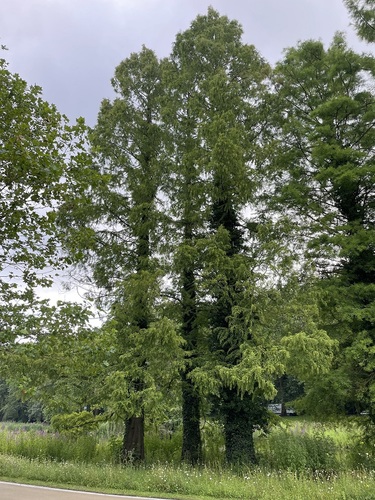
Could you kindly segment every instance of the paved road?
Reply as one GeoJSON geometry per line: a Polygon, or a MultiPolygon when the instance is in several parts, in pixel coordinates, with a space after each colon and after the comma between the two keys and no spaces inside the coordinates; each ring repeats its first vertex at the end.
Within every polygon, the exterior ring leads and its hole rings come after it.
{"type": "MultiPolygon", "coordinates": [[[[0,482],[0,500],[116,500],[149,500],[151,498],[114,495],[109,495],[94,493],[74,491],[27,485],[4,482],[0,482]]],[[[164,500],[162,499],[152,499],[155,500],[164,500]]]]}

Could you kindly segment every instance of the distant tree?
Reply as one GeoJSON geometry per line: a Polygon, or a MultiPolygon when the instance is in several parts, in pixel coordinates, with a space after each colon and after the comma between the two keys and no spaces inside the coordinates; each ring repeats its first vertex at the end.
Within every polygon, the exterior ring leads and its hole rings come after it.
{"type": "Polygon", "coordinates": [[[360,38],[369,42],[375,42],[375,0],[344,0],[345,3],[354,22],[354,25],[358,34],[360,38]]]}
{"type": "Polygon", "coordinates": [[[0,353],[2,372],[11,386],[17,389],[19,395],[29,405],[39,401],[49,415],[61,412],[71,412],[88,405],[95,407],[100,404],[99,396],[102,385],[97,382],[104,379],[105,363],[109,355],[103,353],[109,348],[104,342],[103,337],[87,323],[91,314],[81,306],[73,303],[59,303],[53,307],[47,304],[40,305],[38,312],[27,318],[24,327],[24,336],[30,341],[17,343],[0,353]]]}
{"type": "Polygon", "coordinates": [[[43,421],[43,413],[42,404],[39,402],[23,401],[21,393],[16,386],[9,384],[2,378],[0,381],[0,421],[30,422],[43,421]]]}

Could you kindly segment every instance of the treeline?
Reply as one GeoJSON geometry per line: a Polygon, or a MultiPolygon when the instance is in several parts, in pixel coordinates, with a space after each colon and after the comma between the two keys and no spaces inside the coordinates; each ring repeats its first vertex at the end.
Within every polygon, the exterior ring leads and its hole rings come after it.
{"type": "Polygon", "coordinates": [[[374,218],[374,147],[375,141],[374,58],[350,50],[342,34],[336,34],[329,48],[311,39],[285,51],[283,59],[272,68],[252,45],[243,43],[241,26],[210,8],[206,15],[198,16],[187,30],[178,34],[169,57],[161,60],[148,47],[120,62],[111,81],[117,97],[103,100],[95,128],[87,129],[82,121],[70,128],[52,107],[32,102],[29,110],[35,122],[13,117],[30,91],[4,69],[2,73],[18,99],[9,110],[8,123],[21,122],[19,134],[5,139],[4,207],[12,228],[1,237],[11,250],[3,259],[3,268],[12,270],[2,282],[4,296],[13,307],[3,310],[2,374],[18,386],[24,397],[42,401],[50,414],[71,413],[85,407],[97,418],[124,421],[123,459],[143,459],[145,426],[166,421],[177,407],[181,413],[183,433],[182,459],[193,463],[202,462],[201,420],[209,415],[222,422],[227,462],[256,462],[252,431],[268,425],[267,401],[274,400],[279,388],[293,379],[297,393],[301,383],[305,394],[293,403],[301,411],[329,414],[369,412],[369,419],[374,425],[374,297],[375,293],[374,218]],[[51,305],[36,300],[34,289],[41,279],[35,270],[44,268],[71,265],[107,318],[99,329],[90,326],[88,312],[74,304],[51,305]],[[13,269],[21,269],[26,287],[12,288],[13,269]]]}

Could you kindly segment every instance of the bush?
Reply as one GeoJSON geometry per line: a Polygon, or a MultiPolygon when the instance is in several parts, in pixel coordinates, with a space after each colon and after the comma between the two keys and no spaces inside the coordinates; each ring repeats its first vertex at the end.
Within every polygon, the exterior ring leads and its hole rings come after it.
{"type": "Polygon", "coordinates": [[[352,447],[348,450],[349,466],[354,469],[360,469],[373,470],[375,467],[375,441],[371,443],[365,440],[359,438],[355,440],[352,447]]]}

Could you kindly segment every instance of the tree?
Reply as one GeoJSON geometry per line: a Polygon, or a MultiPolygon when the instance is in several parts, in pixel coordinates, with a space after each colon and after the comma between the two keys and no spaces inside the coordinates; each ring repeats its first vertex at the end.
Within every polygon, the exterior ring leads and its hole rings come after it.
{"type": "Polygon", "coordinates": [[[330,383],[340,388],[340,393],[345,394],[346,402],[340,401],[340,406],[356,405],[360,409],[364,404],[374,416],[373,356],[374,334],[374,314],[373,310],[375,273],[374,190],[375,103],[373,94],[374,60],[368,56],[358,55],[348,48],[342,35],[338,33],[327,51],[320,42],[309,41],[287,51],[284,59],[275,68],[274,81],[279,101],[280,133],[273,175],[279,208],[287,211],[305,242],[305,256],[312,258],[321,277],[321,287],[325,294],[321,302],[322,325],[341,345],[340,355],[336,359],[336,371],[316,385],[316,391],[324,393],[330,383]]]}
{"type": "Polygon", "coordinates": [[[43,100],[41,96],[41,87],[30,86],[16,74],[12,74],[8,69],[5,60],[0,59],[0,188],[1,192],[0,213],[1,224],[0,239],[0,320],[1,327],[0,344],[6,343],[14,340],[20,333],[27,309],[36,305],[35,290],[36,286],[46,286],[51,284],[51,273],[66,265],[59,253],[59,241],[57,228],[55,224],[56,208],[61,201],[65,187],[63,179],[69,164],[80,162],[79,156],[82,146],[81,136],[84,128],[82,121],[72,127],[68,126],[66,118],[60,115],[54,107],[43,100]]]}
{"type": "Polygon", "coordinates": [[[83,171],[79,169],[72,174],[72,186],[69,198],[60,213],[60,221],[66,232],[66,247],[75,261],[102,293],[101,302],[109,311],[109,328],[116,332],[113,362],[108,374],[108,393],[114,395],[112,401],[108,398],[108,405],[116,408],[116,414],[125,420],[123,455],[124,461],[131,457],[137,460],[144,460],[144,429],[145,411],[160,403],[161,383],[173,373],[180,361],[180,342],[173,323],[157,312],[163,308],[160,298],[160,290],[163,273],[158,257],[161,221],[159,197],[164,153],[163,133],[160,124],[161,75],[160,63],[152,51],[144,47],[140,53],[134,53],[117,67],[112,83],[117,96],[113,102],[106,100],[102,102],[97,124],[90,137],[95,164],[83,171]],[[165,357],[165,375],[155,379],[155,362],[165,357]]]}
{"type": "Polygon", "coordinates": [[[267,120],[263,112],[264,81],[269,75],[269,68],[253,47],[242,44],[240,26],[209,8],[207,16],[198,16],[187,31],[178,35],[171,56],[160,64],[153,52],[144,48],[141,53],[132,55],[117,68],[113,84],[118,96],[113,102],[103,101],[97,125],[90,136],[95,160],[89,168],[70,170],[71,191],[59,219],[66,233],[66,244],[72,258],[104,294],[110,320],[106,326],[111,333],[114,355],[104,384],[108,394],[106,405],[125,420],[123,455],[143,459],[144,416],[159,404],[166,382],[170,385],[178,370],[181,377],[183,427],[182,459],[195,463],[201,460],[200,418],[202,398],[215,396],[220,416],[224,422],[227,459],[231,462],[254,462],[253,428],[267,419],[264,402],[276,394],[275,380],[287,372],[307,378],[309,373],[324,373],[332,358],[333,341],[317,327],[314,308],[296,308],[300,322],[291,317],[281,326],[273,317],[273,309],[266,300],[273,293],[272,273],[263,270],[277,246],[270,244],[267,227],[256,220],[246,221],[243,212],[252,201],[256,207],[259,178],[255,164],[261,159],[267,120]],[[297,359],[300,347],[306,352],[303,360],[297,359]],[[268,316],[273,329],[259,318],[268,316]],[[262,251],[268,255],[268,260],[261,260],[262,251]],[[166,304],[166,297],[176,299],[166,304]],[[163,370],[158,366],[163,359],[163,370]]]}
{"type": "Polygon", "coordinates": [[[375,4],[374,0],[344,0],[345,3],[354,22],[354,25],[358,34],[360,38],[369,42],[375,42],[375,4]]]}
{"type": "MultiPolygon", "coordinates": [[[[267,74],[268,67],[253,47],[245,45],[241,42],[242,31],[239,25],[209,8],[208,15],[197,17],[188,30],[177,36],[173,54],[181,78],[184,82],[181,115],[188,115],[194,126],[194,136],[199,139],[192,143],[197,158],[200,179],[205,179],[205,212],[200,208],[199,212],[204,214],[203,228],[213,233],[221,232],[216,241],[225,240],[225,269],[216,269],[222,285],[205,291],[212,296],[210,328],[213,337],[208,343],[218,363],[237,363],[237,359],[229,354],[239,348],[238,341],[229,334],[229,319],[236,304],[235,291],[237,278],[235,269],[239,264],[240,258],[233,262],[233,258],[243,250],[243,231],[240,227],[241,212],[251,197],[254,190],[250,180],[250,162],[254,154],[255,140],[260,128],[255,109],[261,81],[267,74]]],[[[248,421],[238,421],[244,411],[249,419],[248,409],[237,411],[239,405],[243,407],[244,396],[237,395],[236,389],[223,386],[220,395],[219,411],[224,423],[227,460],[232,461],[254,459],[253,446],[251,451],[252,427],[248,421]]],[[[192,156],[190,151],[185,151],[185,155],[192,156]]]]}
{"type": "Polygon", "coordinates": [[[107,337],[89,324],[91,313],[80,305],[60,302],[52,307],[45,301],[33,315],[29,315],[23,329],[23,336],[29,341],[18,342],[1,350],[0,357],[2,374],[18,396],[29,408],[31,404],[37,402],[42,405],[45,415],[53,415],[57,413],[68,413],[88,407],[99,408],[103,399],[103,383],[106,373],[106,366],[111,355],[107,337]]]}
{"type": "Polygon", "coordinates": [[[26,404],[22,402],[20,396],[14,388],[1,379],[0,382],[0,420],[3,421],[12,420],[10,421],[24,422],[28,422],[28,409],[26,404]]]}
{"type": "Polygon", "coordinates": [[[42,99],[40,86],[30,86],[16,74],[11,74],[4,59],[0,59],[0,101],[1,105],[0,148],[1,229],[0,234],[0,360],[1,376],[8,381],[11,388],[5,417],[10,417],[12,408],[23,410],[23,418],[37,418],[41,410],[39,402],[45,401],[45,408],[59,407],[58,398],[66,404],[69,400],[66,381],[67,356],[71,362],[68,349],[75,336],[75,328],[87,319],[87,311],[75,304],[50,306],[48,300],[42,300],[37,297],[38,287],[51,286],[54,274],[68,267],[68,259],[61,255],[61,234],[56,224],[57,213],[66,196],[70,172],[86,167],[87,158],[85,137],[86,127],[81,119],[73,126],[69,125],[66,118],[57,112],[56,108],[42,99]],[[65,365],[60,361],[65,357],[65,365]]]}
{"type": "Polygon", "coordinates": [[[197,76],[196,69],[184,63],[189,57],[190,52],[186,53],[177,39],[171,58],[163,62],[163,79],[166,94],[163,107],[163,121],[170,136],[169,143],[172,147],[168,164],[169,182],[164,182],[164,191],[171,202],[169,211],[170,221],[170,233],[174,235],[167,250],[171,253],[171,272],[174,280],[172,292],[178,299],[179,305],[177,314],[181,335],[185,343],[185,355],[186,363],[181,372],[183,436],[182,451],[182,459],[194,464],[202,460],[202,444],[200,431],[201,403],[199,392],[190,378],[190,374],[199,362],[199,353],[202,348],[202,338],[199,323],[199,298],[197,292],[197,276],[199,269],[198,244],[202,238],[207,214],[205,191],[206,186],[203,177],[202,153],[198,129],[200,106],[198,93],[193,88],[191,83],[197,76]]]}
{"type": "Polygon", "coordinates": [[[244,222],[244,209],[257,202],[255,196],[261,179],[255,165],[259,160],[267,119],[263,113],[264,80],[269,76],[269,67],[252,46],[244,45],[241,40],[242,30],[237,23],[209,9],[207,15],[197,17],[189,29],[177,36],[170,60],[165,63],[168,104],[164,110],[164,122],[170,132],[175,146],[171,162],[171,182],[166,192],[173,202],[171,214],[175,224],[177,240],[174,247],[176,281],[181,303],[182,335],[186,342],[188,363],[182,375],[183,387],[183,417],[184,431],[183,458],[198,462],[200,441],[199,431],[200,399],[215,396],[214,406],[224,425],[227,461],[232,462],[253,462],[255,458],[253,435],[254,426],[266,423],[267,417],[264,401],[275,394],[274,380],[288,369],[288,352],[295,351],[296,345],[304,343],[307,351],[306,363],[317,357],[319,348],[324,352],[321,368],[314,365],[317,371],[327,369],[328,352],[333,344],[324,333],[311,326],[306,330],[292,329],[296,339],[289,338],[284,328],[272,337],[264,326],[255,334],[256,316],[260,314],[261,306],[257,302],[267,281],[260,278],[260,270],[265,263],[260,261],[260,230],[256,221],[244,222]],[[287,337],[282,345],[281,338],[283,334],[287,337]]]}

